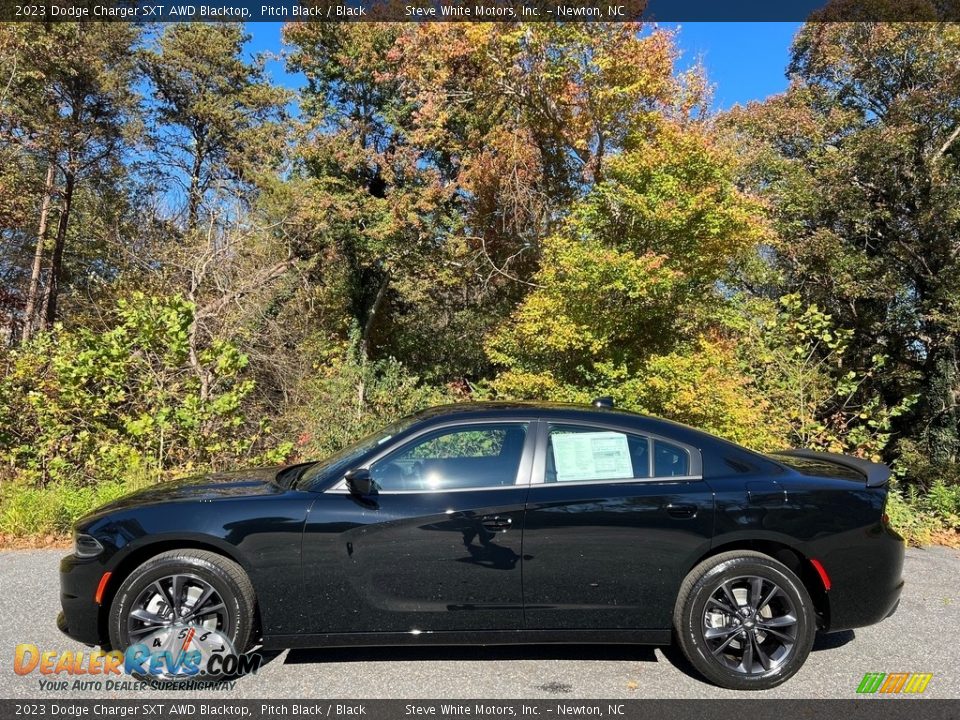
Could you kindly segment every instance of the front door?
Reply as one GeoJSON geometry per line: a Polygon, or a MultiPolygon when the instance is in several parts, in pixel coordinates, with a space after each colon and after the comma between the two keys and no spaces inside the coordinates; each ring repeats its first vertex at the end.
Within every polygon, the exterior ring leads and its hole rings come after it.
{"type": "Polygon", "coordinates": [[[524,531],[524,588],[526,628],[533,629],[669,629],[673,605],[684,576],[692,562],[709,549],[713,520],[713,494],[701,477],[698,450],[668,440],[599,425],[583,424],[544,424],[538,460],[529,496],[524,531]]]}
{"type": "Polygon", "coordinates": [[[311,512],[304,536],[304,579],[308,602],[316,608],[308,617],[308,632],[403,632],[462,631],[522,628],[521,540],[534,442],[528,421],[466,423],[429,430],[386,451],[368,465],[380,491],[364,500],[342,491],[328,491],[320,497],[311,512]]]}

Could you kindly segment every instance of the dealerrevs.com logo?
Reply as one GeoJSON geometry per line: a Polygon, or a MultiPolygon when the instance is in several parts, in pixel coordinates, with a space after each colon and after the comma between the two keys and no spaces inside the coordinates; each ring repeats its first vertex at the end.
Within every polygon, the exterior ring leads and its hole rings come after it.
{"type": "Polygon", "coordinates": [[[923,693],[933,676],[932,673],[866,673],[857,688],[856,692],[862,694],[916,694],[923,693]]]}
{"type": "Polygon", "coordinates": [[[256,673],[262,660],[261,655],[236,653],[229,639],[216,631],[192,626],[168,626],[151,633],[125,651],[43,651],[34,644],[18,644],[15,649],[13,670],[22,676],[39,673],[42,691],[110,690],[130,690],[169,685],[183,688],[185,683],[193,687],[199,683],[206,689],[217,687],[229,689],[233,683],[218,684],[219,680],[226,677],[256,673]],[[123,676],[133,676],[136,680],[127,679],[123,676]]]}

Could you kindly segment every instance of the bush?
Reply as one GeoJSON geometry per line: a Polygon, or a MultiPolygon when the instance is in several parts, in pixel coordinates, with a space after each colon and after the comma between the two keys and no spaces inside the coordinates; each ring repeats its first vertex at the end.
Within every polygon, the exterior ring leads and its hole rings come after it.
{"type": "Polygon", "coordinates": [[[399,362],[391,358],[373,362],[364,360],[357,351],[358,343],[354,340],[327,353],[327,359],[316,367],[317,374],[307,385],[303,399],[285,421],[291,432],[297,434],[297,454],[304,460],[324,458],[393,421],[427,407],[452,402],[455,398],[447,389],[423,384],[399,362]]]}
{"type": "Polygon", "coordinates": [[[119,301],[111,328],[100,333],[85,328],[44,333],[8,354],[6,371],[0,379],[0,460],[8,469],[6,478],[40,488],[50,483],[62,488],[80,488],[88,484],[123,483],[128,475],[149,472],[159,475],[169,468],[208,467],[249,455],[263,428],[247,419],[247,400],[254,383],[245,377],[247,358],[229,343],[215,340],[190,346],[194,307],[179,296],[159,298],[136,294],[128,301],[119,301]]]}
{"type": "Polygon", "coordinates": [[[144,476],[134,476],[126,479],[109,481],[93,486],[78,486],[64,482],[38,487],[21,482],[4,483],[0,490],[0,534],[22,537],[67,534],[76,520],[91,511],[128,493],[146,486],[150,481],[144,476]]]}
{"type": "Polygon", "coordinates": [[[919,546],[936,543],[953,544],[956,540],[956,534],[960,529],[960,487],[937,483],[928,494],[922,494],[916,485],[902,486],[895,482],[889,493],[886,508],[892,527],[904,537],[909,544],[919,546]]]}
{"type": "Polygon", "coordinates": [[[895,528],[912,544],[919,545],[941,542],[951,544],[957,541],[960,530],[960,465],[953,463],[935,462],[931,450],[909,439],[903,439],[897,445],[898,456],[894,466],[896,480],[891,490],[887,511],[895,528]]]}

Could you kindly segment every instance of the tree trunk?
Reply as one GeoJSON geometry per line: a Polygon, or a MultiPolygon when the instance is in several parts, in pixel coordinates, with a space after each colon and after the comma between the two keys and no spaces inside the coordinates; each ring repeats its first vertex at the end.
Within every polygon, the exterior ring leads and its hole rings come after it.
{"type": "Polygon", "coordinates": [[[198,151],[195,156],[191,173],[188,201],[188,230],[194,230],[197,224],[201,199],[200,194],[200,184],[203,160],[203,154],[198,151]]]}
{"type": "Polygon", "coordinates": [[[360,349],[361,362],[366,363],[369,355],[370,343],[373,327],[383,303],[390,281],[390,277],[388,274],[383,280],[379,288],[372,305],[368,313],[363,329],[361,338],[360,349]]]}
{"type": "Polygon", "coordinates": [[[48,167],[41,207],[35,252],[26,302],[22,334],[23,343],[29,341],[32,335],[36,312],[40,278],[47,230],[47,225],[55,175],[55,166],[52,161],[48,167]]]}
{"type": "Polygon", "coordinates": [[[385,298],[390,281],[390,277],[388,273],[383,279],[366,319],[361,336],[359,351],[360,371],[360,378],[357,390],[357,420],[361,419],[365,400],[365,375],[369,358],[370,342],[375,320],[385,298]]]}
{"type": "Polygon", "coordinates": [[[62,279],[63,265],[63,255],[75,182],[75,177],[72,173],[68,173],[65,178],[62,207],[58,225],[51,266],[50,275],[45,294],[45,308],[40,329],[46,329],[52,326],[56,318],[59,289],[59,285],[62,279]]]}

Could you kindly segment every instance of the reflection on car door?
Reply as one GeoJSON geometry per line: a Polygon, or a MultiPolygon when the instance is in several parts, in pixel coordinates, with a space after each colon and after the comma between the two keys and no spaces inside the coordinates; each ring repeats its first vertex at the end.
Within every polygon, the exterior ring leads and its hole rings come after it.
{"type": "Polygon", "coordinates": [[[520,557],[524,511],[535,443],[530,422],[481,422],[449,426],[424,433],[368,463],[381,491],[365,500],[340,491],[323,493],[310,516],[327,518],[326,522],[308,521],[304,538],[304,580],[308,598],[315,598],[316,613],[307,612],[307,632],[423,632],[456,630],[521,629],[523,621],[520,557]]]}
{"type": "Polygon", "coordinates": [[[591,424],[564,425],[543,423],[525,520],[523,541],[525,621],[527,629],[563,629],[668,628],[671,622],[670,607],[689,564],[709,548],[713,519],[712,490],[700,479],[700,458],[696,449],[633,432],[591,424]]]}

